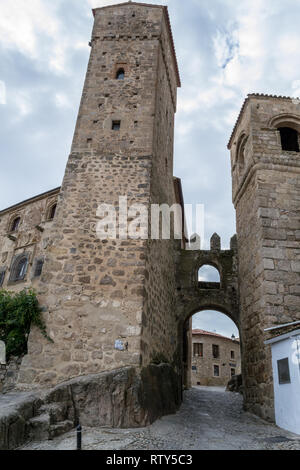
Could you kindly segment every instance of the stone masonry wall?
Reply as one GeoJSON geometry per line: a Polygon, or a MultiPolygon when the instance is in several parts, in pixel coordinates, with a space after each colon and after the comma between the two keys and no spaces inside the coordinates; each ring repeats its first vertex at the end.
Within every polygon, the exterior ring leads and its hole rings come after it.
{"type": "Polygon", "coordinates": [[[246,408],[264,417],[274,419],[273,399],[272,366],[269,346],[263,345],[266,337],[263,329],[300,319],[299,274],[300,246],[299,242],[300,216],[299,204],[300,196],[300,153],[282,150],[278,126],[291,127],[300,131],[300,119],[299,104],[292,99],[255,95],[251,95],[246,103],[246,108],[235,130],[231,144],[231,151],[233,167],[233,194],[237,215],[237,227],[239,258],[239,276],[243,349],[244,356],[245,400],[246,408]],[[248,140],[244,154],[244,166],[239,170],[238,160],[242,158],[238,151],[239,136],[242,132],[248,135],[248,140]]]}

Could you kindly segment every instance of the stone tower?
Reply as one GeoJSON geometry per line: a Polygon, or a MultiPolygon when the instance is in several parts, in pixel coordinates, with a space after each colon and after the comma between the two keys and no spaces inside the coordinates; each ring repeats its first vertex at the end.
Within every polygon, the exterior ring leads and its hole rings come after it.
{"type": "Polygon", "coordinates": [[[151,377],[153,367],[148,364],[166,362],[174,364],[178,347],[176,329],[174,314],[175,269],[174,265],[173,242],[168,240],[99,239],[95,230],[99,217],[97,210],[100,204],[111,204],[117,209],[119,205],[119,197],[128,196],[128,206],[141,203],[148,209],[151,203],[172,205],[176,200],[173,173],[173,138],[177,91],[180,81],[167,7],[130,2],[92,10],[95,18],[91,42],[91,52],[72,147],[59,197],[53,228],[48,240],[47,254],[39,290],[48,332],[55,343],[50,343],[34,328],[30,335],[28,355],[24,358],[19,377],[19,388],[54,385],[71,378],[131,367],[144,377],[151,377]]]}
{"type": "Polygon", "coordinates": [[[248,95],[240,114],[229,143],[231,154],[233,189],[233,199],[236,210],[239,263],[239,283],[241,308],[240,317],[244,358],[245,398],[246,408],[266,418],[273,418],[273,394],[272,371],[269,346],[263,345],[267,335],[264,330],[270,327],[295,321],[300,319],[300,289],[299,285],[300,261],[300,156],[299,152],[300,112],[300,102],[289,98],[261,95],[248,95]]]}

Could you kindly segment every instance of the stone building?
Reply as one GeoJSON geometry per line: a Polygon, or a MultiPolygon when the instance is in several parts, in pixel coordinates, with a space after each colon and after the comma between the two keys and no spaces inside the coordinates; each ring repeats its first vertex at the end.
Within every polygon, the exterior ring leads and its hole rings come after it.
{"type": "Polygon", "coordinates": [[[233,375],[239,375],[241,371],[240,343],[238,339],[225,337],[219,334],[197,329],[192,330],[192,385],[215,386],[226,386],[233,375]]]}
{"type": "Polygon", "coordinates": [[[38,329],[32,328],[28,342],[28,354],[23,358],[17,380],[17,389],[24,390],[57,388],[50,394],[52,401],[62,401],[65,415],[72,409],[73,415],[88,425],[139,426],[147,424],[163,414],[173,412],[180,406],[183,388],[190,386],[189,366],[191,355],[191,316],[202,310],[218,310],[229,316],[236,324],[240,332],[245,408],[267,419],[274,419],[274,404],[270,347],[264,343],[268,338],[267,328],[300,319],[299,275],[300,271],[300,177],[299,150],[300,110],[299,101],[288,98],[260,95],[248,95],[228,144],[231,154],[233,198],[237,214],[237,236],[232,237],[230,249],[222,250],[220,236],[213,234],[210,250],[185,249],[185,240],[144,237],[137,239],[127,238],[123,219],[118,219],[121,236],[105,240],[98,237],[97,228],[104,213],[98,209],[103,203],[118,208],[126,195],[128,207],[141,203],[149,211],[152,204],[184,205],[180,180],[173,177],[173,150],[177,89],[181,84],[167,7],[129,2],[94,9],[94,25],[91,42],[91,52],[70,155],[61,187],[16,205],[0,212],[0,285],[11,290],[32,286],[36,288],[51,342],[44,338],[38,329]],[[220,272],[220,283],[198,283],[198,271],[204,265],[211,265],[220,272]]]}

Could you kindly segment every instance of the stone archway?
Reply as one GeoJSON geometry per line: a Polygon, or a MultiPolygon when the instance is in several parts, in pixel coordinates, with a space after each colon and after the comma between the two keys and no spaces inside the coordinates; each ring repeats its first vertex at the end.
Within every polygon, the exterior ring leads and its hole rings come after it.
{"type": "MultiPolygon", "coordinates": [[[[215,310],[225,314],[234,322],[241,334],[239,302],[238,277],[238,258],[236,236],[232,238],[229,250],[221,250],[221,241],[218,235],[214,234],[211,239],[211,250],[179,250],[176,262],[177,302],[176,317],[178,324],[178,342],[180,346],[181,369],[183,385],[189,387],[188,371],[189,365],[189,359],[191,352],[191,317],[196,313],[205,310],[215,310]],[[198,282],[198,269],[205,265],[209,265],[215,267],[220,274],[220,283],[198,282]]],[[[241,347],[242,351],[242,336],[240,333],[241,347]]]]}

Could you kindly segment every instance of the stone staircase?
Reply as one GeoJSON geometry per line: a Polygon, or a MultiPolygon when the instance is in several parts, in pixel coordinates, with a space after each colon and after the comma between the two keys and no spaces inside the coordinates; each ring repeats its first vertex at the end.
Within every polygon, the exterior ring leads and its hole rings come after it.
{"type": "Polygon", "coordinates": [[[26,432],[27,440],[32,441],[49,440],[69,431],[75,427],[73,420],[65,419],[65,415],[64,405],[54,403],[50,404],[42,405],[39,409],[36,416],[28,420],[26,424],[26,432]]]}
{"type": "Polygon", "coordinates": [[[28,442],[33,441],[49,440],[69,431],[75,427],[75,417],[74,410],[67,407],[65,403],[45,403],[44,399],[38,394],[26,393],[9,393],[0,396],[0,450],[4,450],[15,449],[28,442]]]}

